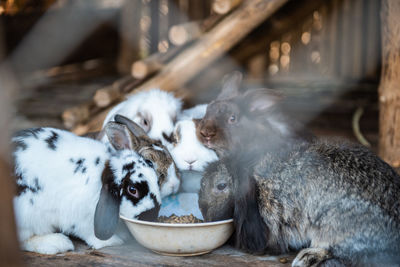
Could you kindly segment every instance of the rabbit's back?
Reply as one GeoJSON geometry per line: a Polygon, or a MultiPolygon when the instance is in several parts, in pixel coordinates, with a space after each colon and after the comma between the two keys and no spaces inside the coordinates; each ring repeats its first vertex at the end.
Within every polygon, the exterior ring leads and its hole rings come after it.
{"type": "Polygon", "coordinates": [[[276,242],[284,242],[283,247],[292,247],[299,248],[305,246],[310,242],[312,247],[322,247],[328,243],[344,257],[356,257],[357,250],[365,254],[367,250],[377,252],[393,250],[394,254],[400,252],[400,220],[399,211],[400,179],[393,169],[367,149],[360,146],[351,144],[321,141],[316,141],[310,145],[302,144],[289,153],[283,158],[277,159],[270,155],[265,155],[260,163],[255,167],[255,177],[260,188],[260,211],[276,242]]]}

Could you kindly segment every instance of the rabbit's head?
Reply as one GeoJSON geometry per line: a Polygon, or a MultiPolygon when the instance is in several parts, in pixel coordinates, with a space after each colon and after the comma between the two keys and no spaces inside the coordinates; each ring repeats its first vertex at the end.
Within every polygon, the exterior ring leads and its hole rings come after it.
{"type": "Polygon", "coordinates": [[[129,218],[145,220],[153,220],[157,218],[161,203],[161,194],[158,185],[157,176],[153,168],[133,150],[132,135],[126,126],[115,122],[109,122],[104,129],[104,130],[112,145],[116,151],[111,153],[111,157],[105,164],[101,179],[102,185],[99,199],[96,207],[94,220],[95,234],[99,239],[105,240],[109,238],[113,235],[118,223],[120,213],[129,218]]]}
{"type": "Polygon", "coordinates": [[[289,130],[285,124],[274,118],[273,114],[275,105],[283,98],[281,94],[269,89],[259,89],[249,90],[244,93],[239,93],[239,89],[241,78],[240,72],[235,72],[232,76],[225,77],[222,91],[215,101],[213,101],[208,105],[205,117],[197,124],[197,134],[200,141],[206,146],[216,151],[219,156],[223,156],[226,152],[234,150],[240,151],[240,149],[260,141],[266,141],[259,139],[272,138],[278,136],[287,134],[289,130]]]}
{"type": "Polygon", "coordinates": [[[245,168],[241,168],[240,165],[245,164],[252,164],[246,160],[243,161],[239,155],[235,155],[231,158],[224,158],[207,166],[201,181],[198,204],[203,216],[206,221],[215,221],[233,218],[235,226],[235,234],[234,239],[236,247],[254,253],[263,253],[266,249],[268,237],[268,230],[264,221],[259,211],[258,204],[259,191],[255,179],[249,175],[248,171],[253,167],[245,168]]]}
{"type": "Polygon", "coordinates": [[[282,94],[271,89],[263,88],[248,90],[243,93],[238,92],[241,79],[241,74],[235,71],[232,75],[225,77],[222,91],[215,101],[212,101],[207,108],[206,114],[202,120],[197,124],[196,131],[199,140],[206,146],[216,151],[220,157],[225,155],[230,152],[235,151],[239,153],[244,150],[251,150],[261,148],[266,149],[278,148],[284,146],[294,139],[309,139],[313,136],[306,131],[298,121],[292,120],[283,113],[281,103],[284,98],[282,94]]]}
{"type": "Polygon", "coordinates": [[[206,221],[214,221],[228,219],[233,217],[234,200],[233,185],[233,179],[227,169],[226,165],[220,162],[215,162],[208,165],[203,175],[201,182],[201,188],[199,194],[199,207],[206,221]]]}
{"type": "Polygon", "coordinates": [[[155,169],[158,177],[158,183],[160,187],[162,197],[175,193],[178,191],[180,184],[180,175],[177,169],[173,158],[166,147],[159,141],[157,141],[149,137],[142,128],[132,121],[125,117],[118,114],[115,117],[115,121],[121,124],[126,125],[131,133],[131,140],[133,149],[141,156],[143,157],[147,164],[155,169]]]}
{"type": "Polygon", "coordinates": [[[177,122],[171,140],[170,151],[173,158],[179,170],[186,171],[203,171],[207,164],[214,161],[218,159],[216,153],[212,150],[207,148],[201,143],[199,141],[196,135],[195,120],[189,119],[185,119],[177,122]]]}
{"type": "Polygon", "coordinates": [[[103,126],[109,121],[113,121],[116,114],[122,115],[130,119],[139,125],[151,139],[159,140],[165,144],[164,135],[170,136],[173,130],[177,115],[180,112],[182,104],[181,100],[174,97],[172,93],[165,92],[157,89],[147,91],[138,93],[129,97],[128,99],[120,103],[109,112],[103,124],[103,126]]]}

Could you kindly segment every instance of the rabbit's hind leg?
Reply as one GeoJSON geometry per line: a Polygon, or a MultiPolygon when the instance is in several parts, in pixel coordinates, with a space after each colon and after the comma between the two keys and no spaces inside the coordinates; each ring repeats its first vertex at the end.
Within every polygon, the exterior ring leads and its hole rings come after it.
{"type": "Polygon", "coordinates": [[[327,250],[322,248],[308,248],[301,250],[297,255],[292,264],[292,267],[312,267],[317,266],[332,267],[347,266],[342,263],[336,259],[332,257],[331,253],[327,250]]]}
{"type": "Polygon", "coordinates": [[[22,242],[22,249],[28,251],[35,252],[43,254],[53,254],[62,253],[67,251],[74,250],[74,246],[72,242],[68,237],[61,233],[50,233],[52,234],[40,235],[36,235],[22,242]]]}

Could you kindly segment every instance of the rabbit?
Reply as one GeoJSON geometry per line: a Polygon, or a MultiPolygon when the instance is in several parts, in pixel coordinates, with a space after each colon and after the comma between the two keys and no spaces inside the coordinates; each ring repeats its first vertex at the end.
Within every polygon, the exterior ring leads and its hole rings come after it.
{"type": "Polygon", "coordinates": [[[205,115],[208,104],[200,104],[191,108],[183,110],[179,115],[178,113],[178,120],[187,119],[202,119],[205,115]]]}
{"type": "Polygon", "coordinates": [[[173,159],[181,173],[181,188],[183,192],[191,192],[195,193],[199,191],[200,187],[201,174],[207,164],[218,159],[216,153],[212,150],[207,148],[199,142],[196,135],[195,122],[197,120],[189,119],[182,119],[176,123],[172,138],[170,139],[171,143],[168,147],[173,159]]]}
{"type": "Polygon", "coordinates": [[[251,150],[256,149],[259,145],[257,141],[269,135],[269,141],[270,149],[283,149],[287,146],[291,146],[292,143],[300,140],[306,142],[313,140],[314,135],[302,126],[300,122],[292,120],[285,114],[281,108],[285,98],[283,95],[273,90],[263,88],[248,90],[243,93],[239,92],[242,76],[241,72],[235,72],[224,77],[222,90],[217,99],[208,104],[205,116],[196,124],[196,133],[200,141],[207,147],[214,150],[220,158],[234,150],[240,150],[240,148],[251,150]]]}
{"type": "Polygon", "coordinates": [[[286,253],[291,249],[300,250],[292,263],[292,267],[303,266],[400,266],[400,177],[391,167],[366,148],[359,145],[344,142],[315,139],[311,142],[298,142],[287,151],[279,153],[265,151],[255,156],[248,152],[231,154],[217,162],[211,163],[206,169],[201,182],[201,189],[199,195],[199,207],[206,221],[224,220],[233,217],[236,231],[234,238],[237,247],[253,253],[286,253]]]}
{"type": "Polygon", "coordinates": [[[181,112],[182,102],[180,99],[174,97],[172,93],[165,92],[159,89],[153,89],[148,91],[140,92],[131,96],[126,100],[120,103],[110,110],[103,123],[103,128],[109,121],[113,121],[116,114],[122,115],[132,120],[140,126],[147,134],[150,138],[161,141],[165,146],[166,142],[163,135],[169,136],[172,132],[177,115],[181,112]]]}
{"type": "Polygon", "coordinates": [[[127,126],[131,133],[133,149],[142,157],[145,159],[146,163],[155,169],[157,174],[159,187],[160,187],[161,197],[163,198],[169,195],[177,193],[180,187],[181,181],[181,175],[172,156],[167,148],[159,141],[150,138],[141,127],[140,127],[134,122],[119,114],[116,114],[114,120],[119,123],[127,126]]]}
{"type": "Polygon", "coordinates": [[[19,237],[23,249],[29,251],[45,254],[55,254],[74,249],[74,245],[66,235],[73,235],[83,240],[91,247],[96,249],[120,244],[124,241],[115,233],[119,220],[120,213],[128,218],[146,220],[154,220],[158,215],[161,203],[161,196],[155,171],[148,163],[133,150],[132,137],[130,132],[126,126],[115,122],[110,122],[105,126],[104,131],[115,149],[112,150],[102,142],[88,138],[77,136],[67,131],[51,128],[34,128],[18,132],[12,139],[15,148],[13,153],[14,163],[14,173],[18,190],[14,200],[14,207],[19,237]]]}

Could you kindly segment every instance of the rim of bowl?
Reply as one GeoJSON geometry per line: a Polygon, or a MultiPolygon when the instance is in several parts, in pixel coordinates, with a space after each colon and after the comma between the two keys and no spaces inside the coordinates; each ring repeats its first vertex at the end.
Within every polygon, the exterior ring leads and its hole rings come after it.
{"type": "Polygon", "coordinates": [[[216,225],[229,223],[234,221],[232,218],[230,219],[212,222],[198,223],[186,223],[174,224],[170,223],[152,222],[135,219],[133,219],[127,218],[120,214],[120,218],[127,221],[134,223],[145,225],[155,226],[168,227],[175,227],[179,228],[180,227],[203,227],[216,225]]]}

